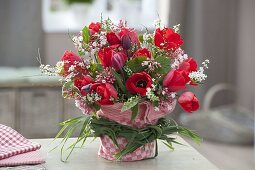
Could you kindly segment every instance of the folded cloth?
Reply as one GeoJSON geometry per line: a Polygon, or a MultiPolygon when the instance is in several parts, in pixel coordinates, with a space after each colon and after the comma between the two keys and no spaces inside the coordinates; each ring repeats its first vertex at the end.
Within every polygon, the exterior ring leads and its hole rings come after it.
{"type": "Polygon", "coordinates": [[[26,165],[11,167],[4,167],[0,168],[0,170],[46,170],[46,166],[45,168],[44,164],[39,164],[41,165],[26,165]]]}
{"type": "Polygon", "coordinates": [[[45,161],[37,150],[40,149],[41,145],[30,141],[13,129],[7,126],[0,124],[0,166],[22,165],[29,164],[35,164],[44,163],[45,161]]]}
{"type": "Polygon", "coordinates": [[[32,151],[30,152],[29,152],[13,156],[6,159],[4,159],[0,160],[0,167],[3,166],[13,166],[24,165],[41,164],[46,162],[42,156],[39,151],[32,151]]]}

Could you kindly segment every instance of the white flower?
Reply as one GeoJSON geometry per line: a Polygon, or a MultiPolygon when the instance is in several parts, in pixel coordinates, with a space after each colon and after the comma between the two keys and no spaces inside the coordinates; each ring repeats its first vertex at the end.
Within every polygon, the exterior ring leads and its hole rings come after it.
{"type": "Polygon", "coordinates": [[[202,63],[203,66],[201,67],[199,67],[198,71],[194,71],[190,73],[189,74],[189,78],[190,76],[191,80],[197,83],[200,83],[208,77],[206,76],[208,75],[204,74],[204,68],[206,68],[207,70],[209,61],[208,59],[203,62],[202,63]]]}
{"type": "Polygon", "coordinates": [[[159,17],[158,19],[154,20],[154,25],[156,28],[160,28],[161,24],[161,21],[159,17]]]}
{"type": "Polygon", "coordinates": [[[75,65],[71,65],[69,68],[68,72],[73,72],[75,69],[75,65]]]}
{"type": "Polygon", "coordinates": [[[159,107],[154,107],[155,112],[156,111],[159,111],[159,107]]]}
{"type": "Polygon", "coordinates": [[[173,65],[172,63],[171,68],[177,68],[184,60],[188,59],[188,55],[186,54],[181,55],[183,54],[179,54],[174,60],[173,65]]]}

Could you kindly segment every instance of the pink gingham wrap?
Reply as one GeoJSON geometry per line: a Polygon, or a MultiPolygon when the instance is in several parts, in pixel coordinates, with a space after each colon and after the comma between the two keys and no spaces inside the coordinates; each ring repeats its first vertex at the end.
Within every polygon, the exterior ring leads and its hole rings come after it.
{"type": "MultiPolygon", "coordinates": [[[[101,141],[101,145],[98,152],[98,155],[108,160],[115,161],[116,161],[116,157],[115,159],[114,155],[115,154],[125,147],[128,142],[126,138],[122,137],[118,137],[117,140],[118,146],[119,144],[120,149],[118,148],[108,136],[104,135],[105,136],[100,137],[101,141]]],[[[142,160],[147,158],[151,158],[155,156],[155,151],[156,141],[154,141],[154,142],[146,144],[143,146],[137,149],[133,152],[125,155],[122,157],[120,161],[124,161],[126,162],[131,161],[135,161],[142,160]]]]}
{"type": "MultiPolygon", "coordinates": [[[[113,105],[105,106],[101,106],[101,110],[98,111],[97,114],[99,116],[121,124],[137,128],[143,128],[149,125],[156,124],[158,119],[163,117],[167,114],[173,111],[175,106],[176,102],[175,100],[170,104],[172,105],[171,109],[166,112],[160,110],[156,111],[150,102],[146,101],[139,104],[139,112],[135,120],[131,122],[131,112],[130,110],[123,112],[120,111],[124,103],[117,103],[113,105]]],[[[155,151],[156,141],[147,144],[144,146],[139,148],[133,152],[122,157],[121,161],[135,161],[153,157],[155,156],[155,151]]],[[[101,145],[98,152],[98,155],[108,160],[117,160],[114,156],[119,150],[119,149],[108,136],[104,135],[105,136],[100,137],[101,141],[101,145]]],[[[124,148],[127,145],[128,141],[125,137],[117,137],[117,141],[120,148],[124,148]]]]}

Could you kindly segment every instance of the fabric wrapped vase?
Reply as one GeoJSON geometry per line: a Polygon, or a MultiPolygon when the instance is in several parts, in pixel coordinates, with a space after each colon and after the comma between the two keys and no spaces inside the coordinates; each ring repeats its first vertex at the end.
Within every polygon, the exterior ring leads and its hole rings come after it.
{"type": "MultiPolygon", "coordinates": [[[[146,101],[139,104],[139,111],[137,116],[135,120],[131,121],[131,111],[129,110],[122,112],[121,113],[121,109],[124,103],[117,103],[113,105],[107,105],[101,106],[101,109],[97,113],[98,116],[118,123],[124,125],[130,126],[134,128],[143,128],[149,125],[157,124],[158,119],[163,117],[167,114],[172,112],[176,104],[175,100],[168,104],[168,109],[161,109],[156,112],[154,108],[151,103],[146,101]]],[[[117,138],[118,148],[109,137],[105,135],[100,137],[101,141],[101,145],[98,152],[98,155],[105,159],[113,161],[117,161],[116,157],[114,155],[118,152],[128,144],[128,140],[126,138],[119,136],[117,138]]],[[[133,152],[125,155],[117,160],[120,161],[136,161],[150,158],[155,157],[157,152],[156,141],[146,144],[145,145],[137,149],[133,152]]]]}

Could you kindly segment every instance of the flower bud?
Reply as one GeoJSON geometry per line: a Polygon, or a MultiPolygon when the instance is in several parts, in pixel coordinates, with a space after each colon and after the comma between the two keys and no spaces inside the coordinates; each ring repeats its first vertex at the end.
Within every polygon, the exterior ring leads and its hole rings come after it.
{"type": "Polygon", "coordinates": [[[123,35],[121,41],[121,42],[123,49],[127,50],[131,48],[131,39],[129,35],[123,35]]]}

